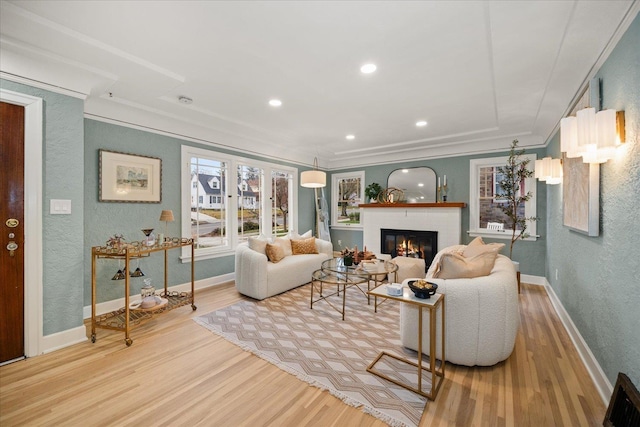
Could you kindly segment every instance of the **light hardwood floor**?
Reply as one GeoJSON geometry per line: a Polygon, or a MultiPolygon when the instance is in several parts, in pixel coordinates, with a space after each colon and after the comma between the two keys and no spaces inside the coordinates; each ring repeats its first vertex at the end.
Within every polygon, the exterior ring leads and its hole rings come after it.
{"type": "MultiPolygon", "coordinates": [[[[3,427],[41,425],[87,426],[128,425],[161,426],[187,425],[192,426],[381,426],[385,424],[355,408],[348,406],[329,394],[305,383],[197,325],[191,318],[234,303],[242,298],[230,283],[196,293],[197,312],[187,306],[159,316],[133,331],[133,346],[126,348],[122,333],[100,330],[95,345],[88,341],[45,355],[0,367],[0,423],[3,427]]],[[[508,360],[491,367],[469,368],[448,364],[445,380],[435,402],[427,402],[420,426],[601,426],[606,409],[561,323],[553,310],[543,287],[523,284],[520,302],[522,323],[514,352],[508,360]]]]}

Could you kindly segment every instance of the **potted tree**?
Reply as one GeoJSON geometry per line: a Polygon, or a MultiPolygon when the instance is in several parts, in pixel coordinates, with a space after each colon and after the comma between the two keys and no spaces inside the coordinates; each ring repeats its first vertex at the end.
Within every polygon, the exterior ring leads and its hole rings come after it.
{"type": "Polygon", "coordinates": [[[379,195],[382,191],[382,187],[377,183],[373,182],[366,187],[365,191],[365,195],[369,198],[371,204],[372,203],[376,203],[379,195]]]}
{"type": "Polygon", "coordinates": [[[530,159],[521,157],[526,150],[517,148],[518,142],[517,139],[512,142],[507,163],[505,166],[497,168],[501,192],[495,195],[497,200],[503,200],[507,203],[500,204],[500,208],[508,218],[508,223],[511,227],[512,232],[509,250],[509,257],[512,258],[513,246],[518,239],[524,239],[530,235],[527,232],[527,223],[530,221],[537,221],[538,217],[526,217],[524,214],[524,203],[530,200],[533,195],[529,190],[525,194],[521,191],[524,180],[533,176],[534,171],[527,169],[530,159]]]}

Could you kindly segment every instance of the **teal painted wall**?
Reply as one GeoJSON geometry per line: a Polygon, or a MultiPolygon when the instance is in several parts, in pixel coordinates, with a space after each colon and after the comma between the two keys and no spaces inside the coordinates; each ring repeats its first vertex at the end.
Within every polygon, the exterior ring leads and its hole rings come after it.
{"type": "MultiPolygon", "coordinates": [[[[84,195],[86,219],[84,224],[85,246],[85,305],[91,305],[91,255],[91,247],[104,244],[109,237],[117,233],[123,234],[127,241],[141,240],[144,236],[140,229],[154,228],[156,232],[164,230],[165,224],[158,221],[162,209],[173,209],[176,221],[168,224],[168,235],[180,236],[181,210],[180,169],[181,145],[188,145],[267,161],[271,160],[228,150],[215,148],[179,139],[98,121],[85,119],[85,184],[84,195]],[[98,201],[99,149],[157,157],[162,158],[162,200],[161,204],[135,203],[110,203],[98,201]]],[[[110,281],[111,277],[124,265],[115,260],[100,260],[97,266],[98,293],[97,300],[101,302],[123,297],[124,281],[110,281]]],[[[133,278],[130,283],[132,294],[138,294],[145,278],[149,278],[158,290],[164,283],[163,256],[158,253],[140,261],[140,268],[145,274],[144,278],[133,278]]],[[[197,261],[195,266],[196,280],[232,273],[234,269],[233,255],[197,261]]],[[[314,225],[314,210],[313,191],[301,188],[299,192],[299,210],[298,229],[305,232],[314,225]]],[[[180,249],[169,251],[168,285],[187,283],[190,279],[190,264],[179,261],[180,249]]],[[[138,262],[134,262],[130,268],[135,268],[138,262]]],[[[296,165],[271,161],[289,166],[296,165]]]]}
{"type": "MultiPolygon", "coordinates": [[[[551,185],[547,195],[548,211],[548,244],[546,277],[612,384],[614,385],[618,372],[625,372],[636,385],[640,385],[640,268],[640,252],[638,248],[640,237],[640,14],[632,24],[596,75],[602,82],[603,107],[625,111],[626,127],[626,144],[619,149],[619,157],[602,165],[600,169],[600,217],[601,229],[599,237],[590,237],[570,231],[562,225],[562,187],[551,185]],[[554,279],[557,268],[558,280],[554,279]]],[[[548,152],[555,157],[559,156],[559,136],[555,135],[548,147],[548,152]]]]}
{"type": "Polygon", "coordinates": [[[84,172],[83,149],[83,100],[4,80],[0,80],[1,88],[41,98],[44,104],[43,117],[43,189],[42,201],[43,227],[42,233],[43,243],[43,335],[48,335],[77,327],[83,325],[83,280],[85,265],[83,261],[83,224],[84,220],[83,205],[84,172]],[[71,199],[72,215],[49,215],[49,199],[71,199]]]}
{"type": "MultiPolygon", "coordinates": [[[[367,167],[341,170],[332,173],[339,173],[360,170],[365,170],[365,186],[375,181],[386,188],[388,175],[396,169],[409,167],[424,166],[432,168],[438,177],[447,174],[448,192],[448,200],[454,202],[462,202],[469,203],[470,160],[478,158],[497,157],[508,155],[508,150],[504,152],[480,155],[456,157],[380,165],[367,167]]],[[[537,183],[537,214],[540,219],[537,225],[537,233],[542,236],[536,241],[517,241],[514,247],[513,259],[520,262],[520,269],[523,274],[541,276],[545,275],[545,258],[547,237],[544,232],[546,228],[546,184],[537,183]]],[[[339,248],[338,240],[342,240],[342,247],[352,247],[356,244],[361,248],[363,243],[361,231],[331,229],[331,235],[334,248],[339,248]]],[[[460,238],[462,243],[468,243],[471,239],[467,233],[469,229],[469,212],[468,207],[462,210],[462,232],[460,238]]],[[[544,153],[543,149],[527,150],[525,154],[536,154],[540,159],[544,153]]],[[[508,240],[483,239],[488,242],[495,241],[507,244],[508,240]]],[[[508,246],[501,252],[508,256],[508,246]]],[[[379,248],[367,248],[374,251],[379,251],[379,248]]],[[[330,193],[326,200],[330,200],[330,193]]]]}

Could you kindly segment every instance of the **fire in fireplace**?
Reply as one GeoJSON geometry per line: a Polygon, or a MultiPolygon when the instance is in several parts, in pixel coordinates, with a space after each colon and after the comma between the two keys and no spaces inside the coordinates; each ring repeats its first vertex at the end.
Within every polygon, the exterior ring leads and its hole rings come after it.
{"type": "Polygon", "coordinates": [[[438,231],[432,231],[406,230],[390,229],[381,229],[381,253],[388,254],[393,257],[400,256],[420,258],[424,258],[426,269],[430,266],[437,252],[437,241],[438,231]]]}

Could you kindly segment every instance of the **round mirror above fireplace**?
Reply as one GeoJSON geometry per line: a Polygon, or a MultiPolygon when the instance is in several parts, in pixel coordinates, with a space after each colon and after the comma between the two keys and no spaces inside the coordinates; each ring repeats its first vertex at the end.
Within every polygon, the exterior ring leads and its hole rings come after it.
{"type": "Polygon", "coordinates": [[[394,170],[388,177],[387,186],[401,189],[404,194],[403,200],[397,201],[403,203],[431,203],[436,202],[436,175],[434,170],[428,167],[414,167],[394,170]]]}

